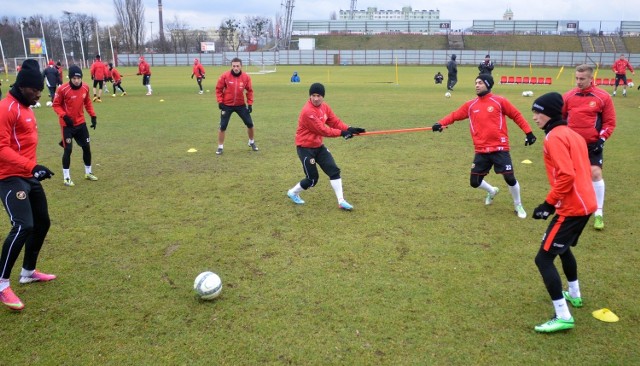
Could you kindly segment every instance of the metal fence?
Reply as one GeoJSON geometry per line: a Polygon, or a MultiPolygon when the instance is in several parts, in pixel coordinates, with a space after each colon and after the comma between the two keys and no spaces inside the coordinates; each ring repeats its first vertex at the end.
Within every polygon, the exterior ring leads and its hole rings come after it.
{"type": "MultiPolygon", "coordinates": [[[[452,54],[456,54],[458,65],[474,65],[483,60],[487,51],[419,50],[291,50],[287,51],[202,53],[184,54],[144,54],[145,59],[153,66],[189,66],[193,64],[193,59],[198,58],[203,65],[221,66],[230,64],[231,59],[237,57],[243,60],[243,65],[266,67],[280,65],[435,65],[445,65],[452,54]]],[[[610,67],[620,55],[615,53],[554,52],[526,51],[490,51],[492,61],[497,65],[505,66],[526,66],[549,67],[573,66],[585,63],[602,67],[610,67]]],[[[117,54],[117,63],[121,66],[133,66],[138,64],[139,54],[117,54]]],[[[640,54],[628,54],[627,58],[632,65],[640,65],[640,54]]]]}

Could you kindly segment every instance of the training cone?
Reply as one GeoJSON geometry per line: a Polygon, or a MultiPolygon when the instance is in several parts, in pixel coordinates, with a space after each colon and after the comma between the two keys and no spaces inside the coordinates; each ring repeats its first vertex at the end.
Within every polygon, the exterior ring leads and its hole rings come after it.
{"type": "Polygon", "coordinates": [[[197,152],[197,149],[193,148],[190,148],[190,149],[186,151],[190,153],[197,152]]]}
{"type": "Polygon", "coordinates": [[[592,312],[592,314],[595,318],[604,322],[617,322],[619,321],[619,317],[610,310],[606,308],[604,308],[592,312]]]}
{"type": "Polygon", "coordinates": [[[521,162],[524,164],[532,164],[532,161],[527,159],[526,159],[521,162]]]}
{"type": "Polygon", "coordinates": [[[164,102],[164,99],[161,99],[158,101],[163,102],[164,102]]]}

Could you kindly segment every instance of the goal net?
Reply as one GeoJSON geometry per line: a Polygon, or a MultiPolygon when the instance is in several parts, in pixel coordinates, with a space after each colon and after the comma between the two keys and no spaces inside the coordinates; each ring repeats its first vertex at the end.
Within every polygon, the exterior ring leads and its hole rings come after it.
{"type": "Polygon", "coordinates": [[[275,73],[277,70],[277,66],[274,61],[260,60],[249,59],[248,62],[245,62],[245,66],[243,67],[248,74],[259,74],[257,75],[264,74],[275,73]]]}

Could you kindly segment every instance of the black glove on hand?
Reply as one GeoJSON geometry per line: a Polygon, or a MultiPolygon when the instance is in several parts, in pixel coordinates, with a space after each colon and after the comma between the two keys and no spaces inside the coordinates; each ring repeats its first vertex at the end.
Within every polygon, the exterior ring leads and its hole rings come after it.
{"type": "Polygon", "coordinates": [[[202,77],[200,78],[205,79],[205,75],[204,74],[200,76],[202,77]]]}
{"type": "Polygon", "coordinates": [[[592,144],[591,145],[591,151],[596,154],[602,152],[604,147],[605,140],[603,139],[599,139],[598,141],[592,144]]]}
{"type": "Polygon", "coordinates": [[[54,173],[46,167],[41,165],[37,165],[32,169],[32,173],[35,178],[39,181],[50,178],[54,175],[54,173]]]}
{"type": "Polygon", "coordinates": [[[249,113],[251,114],[252,112],[252,105],[248,105],[247,108],[249,113]]]}
{"type": "Polygon", "coordinates": [[[362,128],[356,127],[349,127],[347,131],[351,133],[353,135],[355,135],[366,132],[366,130],[362,128]]]}
{"type": "Polygon", "coordinates": [[[73,119],[70,116],[66,115],[64,117],[63,115],[63,120],[64,120],[68,128],[69,127],[73,127],[74,123],[73,119]]]}
{"type": "Polygon", "coordinates": [[[353,137],[353,134],[347,130],[343,130],[345,131],[341,131],[341,135],[345,140],[349,139],[353,137]]]}
{"type": "Polygon", "coordinates": [[[432,131],[435,132],[442,132],[443,130],[443,128],[441,124],[439,123],[435,123],[432,127],[432,131]]]}
{"type": "Polygon", "coordinates": [[[194,75],[193,73],[191,76],[191,79],[193,79],[194,75]]]}
{"type": "Polygon", "coordinates": [[[536,141],[537,139],[533,133],[531,132],[530,132],[526,134],[525,142],[525,146],[533,145],[536,141]]]}
{"type": "Polygon", "coordinates": [[[533,215],[533,219],[542,219],[546,220],[549,216],[554,214],[556,210],[554,206],[550,204],[545,201],[545,202],[534,209],[533,215]]]}
{"type": "Polygon", "coordinates": [[[218,106],[220,110],[224,110],[224,106],[225,107],[223,103],[218,103],[218,106]]]}
{"type": "Polygon", "coordinates": [[[96,116],[92,116],[91,119],[91,123],[90,127],[95,130],[97,123],[97,118],[96,116]]]}

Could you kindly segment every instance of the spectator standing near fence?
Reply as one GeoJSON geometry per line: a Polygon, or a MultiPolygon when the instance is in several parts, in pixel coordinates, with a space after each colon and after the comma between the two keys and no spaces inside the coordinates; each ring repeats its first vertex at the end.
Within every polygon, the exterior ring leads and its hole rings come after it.
{"type": "Polygon", "coordinates": [[[481,62],[478,67],[480,74],[485,74],[483,73],[491,74],[494,68],[494,65],[490,58],[490,57],[488,53],[485,57],[484,61],[481,62]]]}
{"type": "Polygon", "coordinates": [[[618,86],[622,81],[623,87],[623,97],[626,97],[627,82],[626,73],[627,68],[633,75],[636,75],[630,63],[626,59],[624,54],[621,54],[618,60],[615,61],[612,68],[615,74],[615,79],[614,90],[612,96],[615,97],[618,86]]]}
{"type": "Polygon", "coordinates": [[[450,60],[447,64],[448,75],[447,80],[447,88],[449,91],[453,91],[453,87],[456,85],[457,81],[457,64],[456,60],[457,56],[454,54],[452,54],[450,60]]]}

